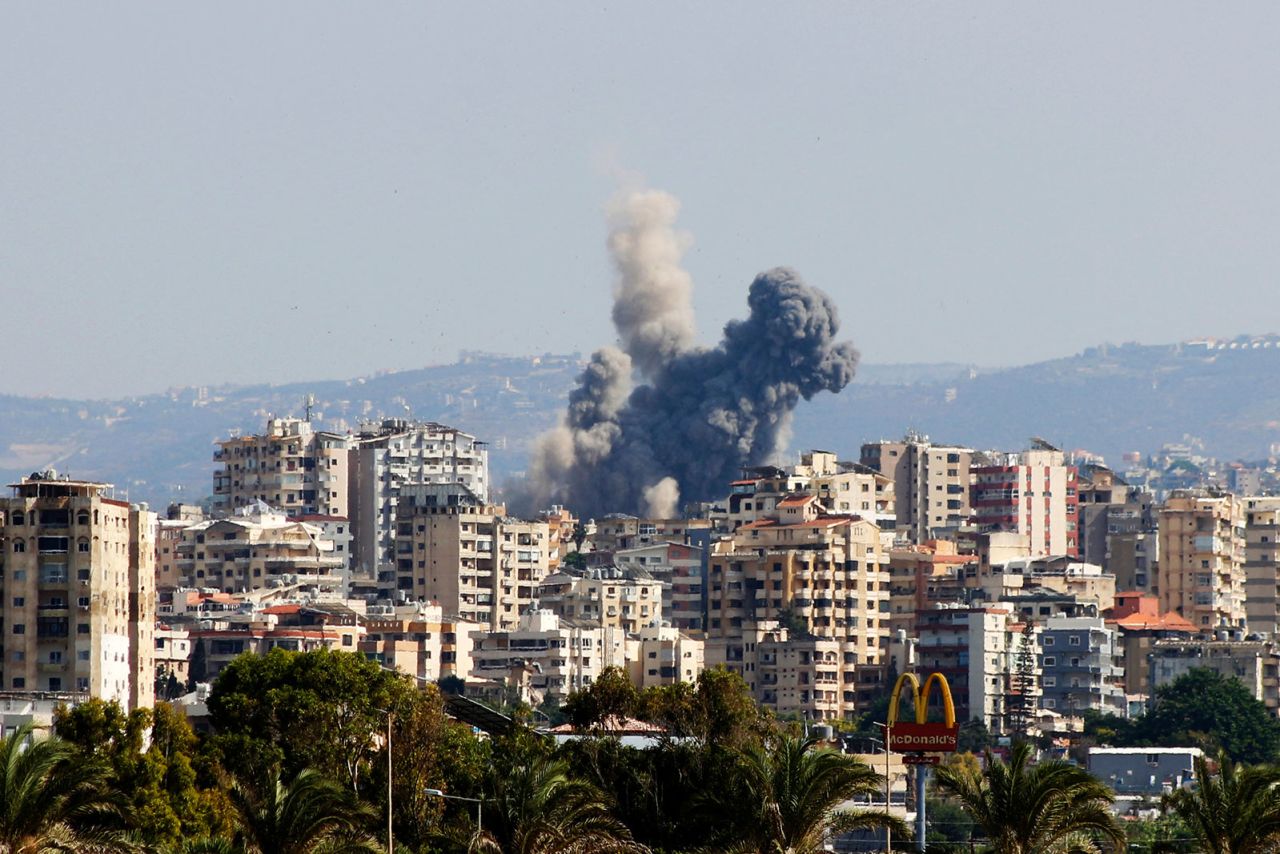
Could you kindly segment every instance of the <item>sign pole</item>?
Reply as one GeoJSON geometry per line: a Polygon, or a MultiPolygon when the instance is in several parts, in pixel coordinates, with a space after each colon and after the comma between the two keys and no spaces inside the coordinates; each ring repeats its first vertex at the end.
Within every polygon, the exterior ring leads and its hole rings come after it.
{"type": "Polygon", "coordinates": [[[915,765],[916,799],[916,851],[922,854],[926,851],[926,791],[928,771],[929,766],[924,764],[915,765]]]}

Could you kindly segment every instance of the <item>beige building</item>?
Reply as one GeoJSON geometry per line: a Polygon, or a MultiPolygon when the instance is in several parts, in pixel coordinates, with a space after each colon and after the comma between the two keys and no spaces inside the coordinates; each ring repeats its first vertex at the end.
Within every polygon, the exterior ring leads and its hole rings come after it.
{"type": "Polygon", "coordinates": [[[396,606],[369,606],[364,619],[365,638],[360,642],[360,650],[381,663],[417,677],[421,681],[434,682],[450,675],[464,680],[472,669],[473,634],[482,630],[480,625],[445,613],[438,603],[407,603],[396,606]]]}
{"type": "Polygon", "coordinates": [[[712,523],[707,519],[644,519],[622,515],[609,515],[596,521],[595,529],[591,536],[591,543],[594,551],[610,554],[623,550],[669,541],[682,542],[702,531],[709,531],[712,523]]]}
{"type": "Polygon", "coordinates": [[[1244,627],[1246,623],[1245,588],[1246,577],[1245,520],[1244,501],[1231,494],[1213,494],[1199,491],[1179,490],[1170,497],[1159,515],[1159,561],[1157,590],[1162,611],[1177,612],[1201,631],[1244,627]]]}
{"type": "Polygon", "coordinates": [[[977,577],[978,561],[973,555],[959,555],[955,542],[943,541],[929,541],[919,545],[895,545],[888,553],[891,593],[890,630],[895,634],[900,631],[910,636],[916,635],[916,613],[944,603],[963,602],[971,580],[977,577]]]}
{"type": "Polygon", "coordinates": [[[992,601],[1016,597],[1026,590],[1037,587],[1069,595],[1081,603],[1091,603],[1096,606],[1094,612],[1099,614],[1114,607],[1116,594],[1116,577],[1104,572],[1100,566],[1079,561],[1067,556],[1046,556],[1035,558],[1017,558],[991,567],[981,573],[975,586],[983,588],[985,599],[992,601]]]}
{"type": "Polygon", "coordinates": [[[585,624],[617,628],[629,634],[639,634],[641,628],[663,618],[663,584],[640,572],[623,570],[616,567],[604,567],[573,573],[565,571],[546,576],[537,587],[537,599],[539,607],[551,610],[563,619],[585,624]]]}
{"type": "Polygon", "coordinates": [[[956,528],[970,519],[970,471],[973,452],[966,448],[932,444],[927,437],[911,432],[900,442],[882,441],[864,444],[861,449],[861,463],[893,481],[894,513],[897,533],[918,544],[937,538],[943,529],[956,528]]]}
{"type": "Polygon", "coordinates": [[[310,421],[294,418],[268,419],[266,433],[221,440],[213,457],[218,466],[214,474],[214,497],[220,509],[227,513],[258,502],[279,508],[289,516],[312,514],[348,517],[348,456],[353,441],[346,435],[314,430],[310,421]]]}
{"type": "Polygon", "coordinates": [[[640,571],[660,581],[662,585],[662,618],[678,629],[688,632],[701,632],[704,627],[702,566],[704,558],[702,547],[669,541],[665,541],[614,552],[614,563],[622,569],[640,571]]]}
{"type": "Polygon", "coordinates": [[[1275,636],[1280,629],[1280,497],[1251,497],[1243,499],[1245,507],[1245,541],[1246,615],[1248,631],[1275,636]]]}
{"type": "Polygon", "coordinates": [[[630,662],[632,681],[641,689],[681,682],[694,684],[705,665],[705,653],[703,640],[690,637],[671,625],[663,622],[656,622],[641,628],[638,634],[638,650],[634,661],[630,662]]]}
{"type": "Polygon", "coordinates": [[[271,588],[284,593],[304,593],[325,598],[342,598],[345,581],[346,558],[336,551],[335,544],[324,537],[320,526],[293,520],[259,502],[238,508],[232,517],[195,523],[181,530],[174,561],[183,588],[212,588],[231,593],[271,588]]]}
{"type": "MultiPolygon", "coordinates": [[[[846,717],[858,707],[859,682],[865,679],[858,667],[879,673],[888,643],[890,624],[890,579],[880,530],[873,522],[855,517],[825,515],[815,496],[797,494],[778,502],[778,517],[743,525],[731,536],[715,542],[710,556],[707,630],[709,663],[714,657],[751,679],[743,664],[763,627],[777,622],[791,633],[788,644],[807,643],[801,633],[834,643],[839,665],[854,675],[848,679],[838,678],[838,689],[797,691],[815,703],[805,717],[846,717]],[[834,700],[827,696],[828,690],[836,690],[834,700]]],[[[826,657],[826,645],[808,650],[826,657]]]]}
{"type": "Polygon", "coordinates": [[[1194,669],[1205,668],[1240,681],[1256,699],[1262,701],[1273,714],[1280,714],[1280,655],[1272,641],[1248,641],[1237,639],[1181,639],[1157,640],[1151,648],[1150,665],[1151,686],[1153,691],[1194,669]]]}
{"type": "Polygon", "coordinates": [[[0,501],[0,568],[0,618],[4,633],[0,680],[5,691],[65,694],[70,701],[83,697],[117,701],[127,709],[152,705],[155,675],[154,652],[155,592],[154,539],[155,515],[141,507],[108,497],[108,484],[68,480],[50,471],[11,485],[13,496],[0,501]]]}
{"type": "Polygon", "coordinates": [[[462,485],[406,485],[398,499],[396,527],[396,596],[405,601],[436,601],[448,613],[495,631],[515,628],[522,613],[534,603],[540,582],[548,575],[550,538],[549,524],[508,517],[504,506],[486,504],[462,485]]]}
{"type": "Polygon", "coordinates": [[[536,707],[549,695],[562,700],[571,693],[591,684],[606,667],[619,667],[627,671],[629,662],[637,657],[637,642],[627,638],[624,632],[613,628],[602,628],[563,621],[549,610],[530,610],[522,615],[511,629],[473,632],[473,679],[499,682],[522,688],[523,699],[536,707]]]}
{"type": "Polygon", "coordinates": [[[162,672],[170,674],[182,685],[186,685],[190,677],[190,663],[192,651],[190,632],[185,627],[168,625],[159,622],[155,627],[154,641],[156,669],[158,673],[162,672]]]}

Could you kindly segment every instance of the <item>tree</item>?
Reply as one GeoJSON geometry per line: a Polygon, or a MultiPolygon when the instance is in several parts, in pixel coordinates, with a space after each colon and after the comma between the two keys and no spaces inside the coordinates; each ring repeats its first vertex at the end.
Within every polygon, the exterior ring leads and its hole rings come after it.
{"type": "Polygon", "coordinates": [[[1123,847],[1126,835],[1110,811],[1115,795],[1103,784],[1076,765],[1054,759],[1031,766],[1032,748],[1027,742],[1013,746],[1008,763],[986,752],[984,772],[962,763],[937,769],[936,782],[938,792],[954,798],[988,838],[991,854],[1061,854],[1102,850],[1105,846],[1123,847]]]}
{"type": "Polygon", "coordinates": [[[1034,711],[1033,696],[1036,683],[1036,674],[1037,668],[1035,656],[1032,621],[1027,619],[1020,637],[1018,651],[1016,655],[1014,671],[1011,681],[1007,715],[1009,731],[1022,740],[1026,738],[1031,724],[1034,711]]]}
{"type": "Polygon", "coordinates": [[[497,770],[490,776],[484,795],[483,828],[472,835],[467,851],[479,854],[639,854],[648,850],[635,842],[626,826],[611,814],[610,805],[604,793],[588,782],[571,777],[564,762],[544,755],[533,755],[497,770]]]}
{"type": "Polygon", "coordinates": [[[358,792],[386,727],[386,712],[405,694],[413,690],[405,678],[357,654],[321,649],[300,653],[277,648],[263,656],[248,654],[236,658],[219,674],[209,701],[210,718],[218,734],[216,740],[228,769],[250,778],[279,761],[286,776],[309,766],[342,781],[358,792]]]}
{"type": "Polygon", "coordinates": [[[758,741],[773,730],[773,722],[754,700],[747,685],[740,675],[721,667],[700,672],[695,686],[684,683],[648,689],[641,695],[637,713],[642,719],[665,726],[676,735],[695,738],[705,744],[736,746],[758,741]]]}
{"type": "Polygon", "coordinates": [[[1157,690],[1153,707],[1136,722],[1131,737],[1138,745],[1198,746],[1213,754],[1219,749],[1234,761],[1255,764],[1274,761],[1280,751],[1280,722],[1249,691],[1239,680],[1206,668],[1196,668],[1157,690]]]}
{"type": "Polygon", "coordinates": [[[208,677],[207,653],[202,639],[196,638],[193,645],[192,654],[188,669],[188,681],[186,687],[188,691],[195,691],[198,684],[206,681],[208,677]]]}
{"type": "Polygon", "coordinates": [[[827,837],[858,829],[892,827],[896,833],[907,834],[907,828],[899,819],[881,811],[839,809],[840,805],[854,798],[881,792],[885,780],[866,764],[829,749],[814,749],[818,740],[781,735],[765,746],[752,745],[742,752],[735,776],[712,794],[715,813],[732,817],[725,825],[731,836],[724,841],[727,849],[744,854],[814,854],[823,850],[827,837]]]}
{"type": "Polygon", "coordinates": [[[627,718],[635,716],[639,703],[639,695],[629,676],[620,667],[612,666],[604,669],[589,687],[572,693],[565,701],[561,710],[576,729],[586,729],[604,724],[609,719],[627,718]]]}
{"type": "Polygon", "coordinates": [[[27,724],[0,741],[0,850],[14,854],[51,851],[88,852],[124,844],[120,823],[124,813],[121,801],[108,789],[106,771],[100,762],[84,759],[72,744],[56,736],[36,739],[32,726],[27,724]]]}
{"type": "Polygon", "coordinates": [[[171,846],[181,838],[202,838],[225,827],[222,793],[198,785],[195,767],[197,738],[185,716],[166,703],[159,703],[154,710],[138,709],[126,715],[118,703],[94,699],[72,708],[62,707],[55,714],[55,730],[85,758],[101,766],[107,782],[131,808],[133,827],[149,845],[171,846]]]}
{"type": "Polygon", "coordinates": [[[380,851],[366,828],[376,819],[376,811],[358,801],[354,794],[335,781],[311,769],[304,769],[287,782],[274,772],[268,774],[255,786],[238,779],[233,781],[229,794],[235,812],[236,840],[242,850],[251,854],[307,854],[319,850],[329,854],[361,854],[380,851]]]}
{"type": "Polygon", "coordinates": [[[1198,787],[1194,789],[1181,789],[1165,797],[1165,807],[1172,810],[1185,824],[1206,854],[1270,854],[1280,848],[1280,769],[1267,766],[1249,766],[1237,764],[1222,754],[1219,774],[1212,775],[1205,757],[1198,757],[1195,762],[1198,787]]]}

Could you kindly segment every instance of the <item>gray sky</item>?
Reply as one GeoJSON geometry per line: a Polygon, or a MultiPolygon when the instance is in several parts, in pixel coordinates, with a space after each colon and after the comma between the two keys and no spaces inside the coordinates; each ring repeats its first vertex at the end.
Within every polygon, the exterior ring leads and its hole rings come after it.
{"type": "Polygon", "coordinates": [[[603,207],[625,174],[681,197],[702,341],[714,342],[725,319],[745,313],[745,287],[758,270],[786,263],[837,299],[847,332],[870,362],[963,361],[1004,365],[1068,354],[1095,343],[1280,331],[1274,278],[1280,256],[1280,7],[1273,3],[973,3],[423,4],[0,4],[0,326],[8,353],[0,393],[112,396],[194,384],[340,377],[452,361],[461,347],[520,353],[590,349],[612,341],[603,207]]]}

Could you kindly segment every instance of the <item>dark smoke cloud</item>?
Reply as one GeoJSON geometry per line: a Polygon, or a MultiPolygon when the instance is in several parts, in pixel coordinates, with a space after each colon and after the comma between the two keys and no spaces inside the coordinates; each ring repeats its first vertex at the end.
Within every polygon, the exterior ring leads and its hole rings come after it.
{"type": "Polygon", "coordinates": [[[670,195],[651,191],[628,195],[615,205],[609,245],[618,271],[614,317],[625,352],[611,346],[595,352],[572,394],[564,423],[541,437],[516,503],[537,507],[560,502],[584,517],[623,512],[655,516],[674,516],[680,500],[697,501],[720,497],[742,466],[765,463],[781,450],[794,406],[821,391],[838,392],[852,380],[859,356],[850,344],[835,340],[839,330],[836,308],[825,293],[805,285],[794,271],[780,267],[757,276],[748,289],[749,317],[726,324],[722,342],[713,349],[688,349],[692,339],[691,282],[678,263],[689,240],[672,229],[678,205],[670,195]],[[632,389],[633,367],[647,382],[632,389]]]}

